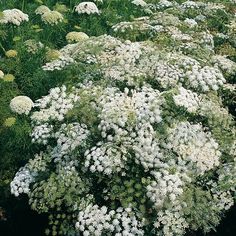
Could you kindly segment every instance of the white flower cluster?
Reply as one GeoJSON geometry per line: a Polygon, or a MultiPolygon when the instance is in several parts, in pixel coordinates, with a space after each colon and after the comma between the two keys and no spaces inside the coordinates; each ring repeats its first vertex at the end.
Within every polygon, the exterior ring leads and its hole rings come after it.
{"type": "Polygon", "coordinates": [[[190,166],[189,170],[194,171],[195,168],[197,174],[202,174],[205,172],[210,170],[219,165],[220,158],[222,153],[218,150],[218,143],[212,138],[210,133],[204,132],[203,127],[199,124],[191,124],[188,122],[180,122],[176,127],[170,130],[170,132],[167,143],[167,148],[171,149],[179,155],[179,165],[190,166]]]}
{"type": "Polygon", "coordinates": [[[209,124],[214,125],[220,125],[225,128],[229,128],[232,123],[233,125],[233,118],[229,113],[229,111],[225,108],[221,106],[223,105],[216,101],[207,99],[204,96],[200,104],[199,110],[199,114],[203,116],[208,118],[208,120],[209,124]]]}
{"type": "Polygon", "coordinates": [[[212,59],[220,69],[231,75],[233,75],[236,71],[236,63],[233,61],[229,59],[225,56],[219,55],[217,55],[212,58],[212,59]]]}
{"type": "Polygon", "coordinates": [[[159,32],[163,32],[164,31],[164,27],[163,26],[158,24],[152,25],[150,22],[150,18],[148,17],[142,17],[134,19],[134,21],[130,22],[120,22],[112,26],[113,31],[118,34],[120,33],[124,33],[129,34],[133,32],[139,32],[145,34],[143,35],[147,34],[151,36],[157,35],[159,32]]]}
{"type": "Polygon", "coordinates": [[[220,210],[229,210],[234,204],[234,199],[230,192],[230,191],[223,192],[217,191],[214,193],[213,191],[213,199],[216,203],[216,207],[220,210]]]}
{"type": "Polygon", "coordinates": [[[200,34],[201,38],[200,43],[208,49],[213,50],[214,48],[214,40],[213,35],[210,34],[210,32],[204,32],[200,34]]]}
{"type": "Polygon", "coordinates": [[[39,152],[41,153],[35,155],[33,159],[30,159],[28,163],[27,162],[26,166],[30,171],[31,175],[35,177],[36,176],[38,172],[42,172],[46,171],[47,165],[47,161],[45,157],[45,154],[43,152],[39,152]]]}
{"type": "Polygon", "coordinates": [[[46,11],[41,17],[42,21],[46,24],[53,25],[51,26],[56,25],[59,23],[64,21],[62,20],[64,19],[62,14],[60,12],[56,11],[46,11]]]}
{"type": "Polygon", "coordinates": [[[218,88],[223,85],[226,81],[223,75],[219,69],[215,67],[212,67],[206,66],[202,68],[201,68],[197,66],[193,66],[192,70],[191,71],[187,71],[186,74],[188,77],[188,79],[189,83],[192,88],[199,88],[203,91],[206,92],[210,90],[211,89],[216,90],[220,89],[218,88]]]}
{"type": "Polygon", "coordinates": [[[184,183],[181,179],[179,173],[173,174],[168,173],[168,171],[164,170],[163,171],[157,172],[155,170],[154,175],[156,180],[152,181],[150,185],[147,186],[147,195],[154,204],[155,208],[158,209],[162,208],[165,201],[169,200],[170,202],[175,203],[177,198],[183,193],[183,189],[184,183]]]}
{"type": "Polygon", "coordinates": [[[158,7],[161,8],[168,8],[173,6],[175,4],[173,2],[166,0],[160,0],[158,4],[158,7]]]}
{"type": "Polygon", "coordinates": [[[29,19],[28,15],[22,12],[21,10],[17,9],[7,9],[9,10],[4,10],[3,13],[3,17],[4,18],[0,19],[0,25],[1,23],[4,24],[11,23],[18,26],[24,21],[29,21],[29,19]]]}
{"type": "Polygon", "coordinates": [[[234,159],[233,162],[226,163],[221,170],[218,171],[219,176],[218,177],[218,182],[216,182],[212,180],[207,183],[208,186],[210,186],[210,190],[212,194],[213,199],[218,209],[225,211],[230,209],[234,204],[234,197],[236,190],[236,159],[234,159]],[[227,182],[227,187],[225,184],[226,180],[227,182]]]}
{"type": "Polygon", "coordinates": [[[154,227],[158,229],[163,226],[162,231],[165,236],[181,235],[184,235],[186,230],[189,226],[189,225],[181,212],[182,208],[180,204],[177,206],[175,206],[171,209],[166,210],[162,210],[157,213],[157,220],[154,224],[154,227]]]}
{"type": "Polygon", "coordinates": [[[20,169],[16,174],[10,185],[11,189],[11,193],[15,195],[16,197],[23,193],[24,193],[28,194],[30,191],[29,185],[34,181],[34,179],[31,172],[30,171],[27,167],[24,167],[20,169]]]}
{"type": "MultiPolygon", "coordinates": [[[[83,41],[79,44],[70,44],[60,50],[62,56],[69,59],[69,64],[78,61],[88,64],[88,60],[92,59],[92,63],[99,64],[99,72],[103,72],[105,78],[109,80],[111,79],[119,81],[127,81],[129,85],[139,85],[140,80],[156,80],[163,88],[174,87],[185,84],[188,87],[199,90],[208,91],[211,89],[217,90],[225,83],[225,79],[220,71],[217,67],[207,66],[202,67],[200,63],[196,59],[186,56],[181,53],[170,53],[162,51],[153,44],[145,42],[139,42],[133,43],[127,40],[123,42],[110,36],[105,35],[97,38],[96,43],[93,38],[83,41]],[[98,47],[101,49],[98,53],[94,54],[94,48],[98,47]]],[[[46,70],[62,69],[68,63],[62,63],[61,60],[56,60],[46,64],[43,68],[46,70]]]]}
{"type": "Polygon", "coordinates": [[[197,93],[195,93],[190,90],[188,90],[182,87],[180,87],[179,90],[179,94],[174,96],[173,97],[174,101],[177,106],[181,106],[186,108],[188,112],[193,113],[197,111],[199,107],[200,101],[200,99],[197,93]]]}
{"type": "Polygon", "coordinates": [[[50,12],[51,11],[47,6],[43,5],[39,6],[35,11],[35,13],[38,15],[42,15],[47,12],[50,12]]]}
{"type": "MultiPolygon", "coordinates": [[[[159,32],[163,31],[163,26],[159,25],[153,26],[145,22],[145,21],[142,16],[142,18],[138,18],[133,21],[134,22],[124,21],[120,22],[112,26],[113,31],[116,33],[125,33],[130,34],[128,33],[136,31],[140,32],[145,33],[143,34],[148,33],[151,35],[154,35],[159,32]]],[[[148,20],[148,17],[147,18],[148,20]]]]}
{"type": "Polygon", "coordinates": [[[99,11],[95,3],[91,2],[83,2],[79,4],[75,7],[75,11],[79,14],[83,14],[85,13],[89,15],[92,14],[99,14],[99,11]]]}
{"type": "Polygon", "coordinates": [[[145,1],[141,0],[133,0],[132,3],[137,6],[145,7],[147,4],[145,1]]]}
{"type": "Polygon", "coordinates": [[[32,136],[32,142],[35,142],[41,144],[39,143],[46,145],[48,142],[48,140],[51,136],[52,138],[53,130],[53,126],[48,124],[49,123],[44,123],[46,124],[39,125],[34,127],[32,131],[31,138],[32,136]]]}
{"type": "Polygon", "coordinates": [[[205,4],[205,10],[210,12],[219,10],[220,8],[220,10],[225,9],[225,5],[219,3],[215,3],[209,2],[205,4]]]}
{"type": "Polygon", "coordinates": [[[193,28],[199,24],[193,19],[186,18],[184,21],[190,28],[193,28]]]}
{"type": "Polygon", "coordinates": [[[155,136],[155,132],[153,128],[150,124],[145,124],[138,128],[136,137],[134,140],[133,149],[135,152],[135,160],[136,164],[137,164],[141,163],[145,170],[146,171],[147,171],[152,168],[157,168],[161,166],[162,165],[161,160],[163,156],[160,149],[158,140],[155,136]]]}
{"type": "Polygon", "coordinates": [[[18,96],[14,98],[13,98],[10,103],[10,107],[12,111],[18,114],[24,114],[28,115],[34,105],[34,104],[30,98],[26,96],[18,96]]]}
{"type": "Polygon", "coordinates": [[[54,60],[51,62],[46,63],[42,68],[44,69],[42,70],[48,71],[61,70],[65,67],[69,65],[70,65],[75,62],[74,59],[69,56],[65,56],[61,55],[60,57],[59,55],[59,59],[54,60]]]}
{"type": "MultiPolygon", "coordinates": [[[[105,57],[103,62],[105,66],[104,71],[105,77],[119,80],[123,80],[124,77],[131,80],[130,83],[132,83],[132,78],[129,78],[127,75],[132,68],[132,67],[135,63],[140,57],[142,53],[139,43],[133,43],[128,40],[116,47],[115,48],[113,53],[112,51],[112,58],[110,54],[109,54],[105,57]],[[109,63],[107,67],[105,64],[107,59],[109,63]],[[115,63],[113,67],[110,66],[110,62],[111,63],[115,63]]],[[[104,57],[103,54],[102,57],[104,57]]]]}
{"type": "Polygon", "coordinates": [[[106,206],[102,206],[101,208],[97,205],[88,205],[85,210],[79,212],[78,219],[76,223],[76,227],[78,231],[82,232],[84,236],[91,236],[89,235],[100,236],[105,232],[117,236],[133,236],[138,235],[140,236],[145,234],[141,228],[141,224],[136,218],[130,207],[125,209],[121,208],[114,210],[109,211],[106,206]]]}
{"type": "Polygon", "coordinates": [[[181,5],[181,8],[186,9],[197,9],[201,6],[200,5],[198,2],[192,1],[186,1],[185,3],[184,1],[181,5]]]}
{"type": "Polygon", "coordinates": [[[40,111],[36,111],[32,114],[31,119],[35,122],[40,124],[42,122],[47,122],[50,120],[55,120],[62,121],[67,112],[73,108],[74,104],[79,98],[77,94],[76,89],[72,89],[70,93],[65,90],[67,90],[65,86],[61,86],[63,87],[58,87],[51,89],[49,95],[43,97],[35,102],[35,107],[41,108],[40,109],[40,111]]]}
{"type": "Polygon", "coordinates": [[[70,43],[77,42],[88,39],[89,37],[86,33],[82,32],[78,32],[72,31],[73,32],[69,32],[66,36],[67,43],[68,42],[70,43]]]}
{"type": "Polygon", "coordinates": [[[114,172],[120,172],[125,167],[125,163],[127,160],[127,156],[126,158],[127,151],[125,147],[123,147],[115,146],[114,143],[108,143],[110,142],[107,143],[98,145],[85,152],[85,168],[89,168],[89,169],[92,173],[96,171],[103,173],[106,175],[110,175],[114,172]]]}
{"type": "Polygon", "coordinates": [[[231,147],[230,151],[230,155],[232,155],[235,159],[234,160],[236,164],[236,141],[235,139],[231,147]]]}
{"type": "Polygon", "coordinates": [[[179,68],[179,66],[177,65],[171,65],[170,63],[162,61],[160,61],[155,64],[155,68],[156,68],[154,73],[155,79],[163,88],[174,87],[179,83],[181,83],[181,80],[182,82],[184,77],[184,73],[183,69],[179,68]]]}
{"type": "Polygon", "coordinates": [[[51,11],[47,6],[43,5],[39,6],[35,11],[35,12],[37,15],[41,15],[41,20],[46,24],[53,25],[51,26],[56,25],[61,22],[62,22],[64,18],[63,19],[63,15],[59,12],[54,10],[55,11],[51,11]]]}
{"type": "Polygon", "coordinates": [[[142,124],[148,122],[152,124],[156,123],[160,123],[162,121],[161,114],[160,105],[162,104],[163,100],[160,95],[159,91],[146,87],[144,87],[139,91],[129,91],[127,87],[124,93],[118,92],[114,89],[108,89],[105,94],[101,97],[100,104],[102,108],[101,114],[98,116],[101,118],[101,122],[98,127],[102,132],[102,136],[108,138],[108,132],[112,129],[115,133],[114,141],[120,140],[123,137],[129,136],[127,129],[131,131],[135,125],[142,124]],[[130,96],[127,94],[130,92],[130,96]]]}
{"type": "Polygon", "coordinates": [[[57,141],[57,146],[54,148],[52,157],[53,156],[57,157],[55,158],[60,158],[71,153],[73,151],[79,146],[82,146],[85,140],[87,139],[90,132],[88,130],[86,125],[84,124],[75,123],[71,123],[69,124],[62,124],[59,130],[55,133],[54,137],[57,141]]]}
{"type": "Polygon", "coordinates": [[[4,76],[4,73],[1,69],[0,71],[0,78],[1,80],[4,76]]]}
{"type": "Polygon", "coordinates": [[[40,49],[41,49],[45,46],[40,42],[36,42],[38,41],[31,39],[33,40],[29,39],[31,40],[26,40],[24,43],[26,47],[27,51],[28,52],[34,54],[40,49]]]}
{"type": "Polygon", "coordinates": [[[190,34],[181,33],[183,32],[176,27],[170,27],[172,26],[168,27],[168,32],[173,39],[180,41],[191,41],[193,40],[192,36],[188,35],[190,34]]]}

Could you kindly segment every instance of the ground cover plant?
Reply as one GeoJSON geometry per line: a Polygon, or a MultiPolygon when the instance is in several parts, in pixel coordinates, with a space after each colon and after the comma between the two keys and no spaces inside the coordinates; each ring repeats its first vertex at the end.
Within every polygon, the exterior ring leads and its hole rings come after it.
{"type": "Polygon", "coordinates": [[[30,208],[48,219],[43,235],[114,235],[118,236],[145,235],[189,235],[196,231],[206,233],[216,229],[227,212],[234,206],[236,195],[235,85],[236,71],[236,2],[232,0],[210,1],[125,0],[67,1],[38,0],[32,1],[0,1],[0,134],[0,171],[1,179],[0,220],[8,220],[4,207],[12,196],[27,199],[30,208]]]}

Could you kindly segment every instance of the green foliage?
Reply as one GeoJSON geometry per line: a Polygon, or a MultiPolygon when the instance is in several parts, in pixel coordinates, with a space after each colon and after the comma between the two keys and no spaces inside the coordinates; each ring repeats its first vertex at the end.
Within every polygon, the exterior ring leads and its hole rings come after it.
{"type": "Polygon", "coordinates": [[[213,229],[219,224],[220,218],[220,211],[215,205],[210,193],[205,191],[200,188],[190,189],[192,188],[186,188],[184,191],[184,195],[183,195],[181,200],[182,200],[186,203],[186,207],[184,208],[184,212],[187,216],[187,220],[192,226],[192,230],[201,229],[206,233],[213,229]]]}
{"type": "Polygon", "coordinates": [[[70,209],[75,209],[73,208],[79,207],[80,203],[85,199],[89,189],[89,185],[87,181],[82,181],[75,170],[71,170],[74,172],[68,172],[68,173],[64,170],[59,170],[58,173],[53,173],[49,178],[44,181],[40,181],[40,182],[33,185],[33,190],[30,194],[30,202],[32,209],[36,210],[39,212],[56,212],[54,211],[60,212],[66,209],[70,212],[70,209]]]}

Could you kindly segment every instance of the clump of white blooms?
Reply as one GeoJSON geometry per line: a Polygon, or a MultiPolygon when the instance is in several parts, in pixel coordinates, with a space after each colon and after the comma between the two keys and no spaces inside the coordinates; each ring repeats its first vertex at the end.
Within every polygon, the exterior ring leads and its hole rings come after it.
{"type": "Polygon", "coordinates": [[[16,197],[20,195],[19,194],[25,193],[28,194],[30,190],[29,186],[32,181],[33,183],[33,177],[29,170],[27,168],[23,167],[18,171],[13,180],[11,183],[11,193],[15,195],[16,197]]]}
{"type": "Polygon", "coordinates": [[[24,114],[28,115],[34,105],[33,101],[28,97],[26,96],[17,96],[12,99],[10,103],[10,107],[12,111],[18,114],[24,114]]]}
{"type": "Polygon", "coordinates": [[[87,15],[94,14],[99,14],[99,11],[95,3],[91,2],[83,2],[79,4],[75,7],[75,11],[79,14],[89,14],[87,15]]]}
{"type": "Polygon", "coordinates": [[[4,76],[4,73],[1,69],[0,71],[0,78],[1,80],[4,76]]]}
{"type": "Polygon", "coordinates": [[[138,128],[137,134],[132,135],[136,137],[134,140],[133,148],[135,152],[135,163],[140,164],[142,165],[145,171],[147,171],[152,168],[157,167],[155,168],[162,166],[162,164],[161,159],[164,158],[159,145],[159,141],[157,137],[155,137],[155,132],[153,128],[150,124],[146,124],[139,127],[138,128]]]}
{"type": "Polygon", "coordinates": [[[84,236],[94,235],[99,236],[103,235],[104,232],[117,235],[143,235],[144,233],[141,227],[142,224],[136,218],[131,208],[122,209],[124,208],[118,208],[115,212],[115,210],[108,211],[107,206],[102,206],[101,208],[97,205],[88,205],[85,210],[80,212],[78,216],[78,220],[76,223],[76,227],[78,231],[83,232],[84,236]]]}
{"type": "Polygon", "coordinates": [[[56,11],[47,11],[43,14],[42,14],[41,18],[44,23],[46,24],[53,25],[51,26],[56,25],[59,23],[63,21],[63,16],[60,12],[56,11]]]}
{"type": "Polygon", "coordinates": [[[213,59],[213,63],[214,61],[218,67],[219,66],[220,69],[229,74],[232,75],[236,72],[236,63],[227,58],[226,56],[217,55],[212,58],[213,59]]]}
{"type": "Polygon", "coordinates": [[[65,67],[72,64],[74,61],[74,59],[69,56],[66,56],[60,55],[59,58],[51,62],[46,63],[42,68],[46,71],[61,70],[65,67]]]}
{"type": "Polygon", "coordinates": [[[34,106],[40,109],[40,111],[37,111],[33,113],[31,118],[34,122],[39,123],[43,121],[53,120],[57,120],[61,121],[65,118],[64,117],[69,110],[73,108],[74,104],[79,98],[75,90],[68,94],[67,92],[67,88],[64,86],[60,87],[58,87],[51,89],[49,95],[46,96],[40,99],[35,102],[34,106]]]}
{"type": "Polygon", "coordinates": [[[181,106],[186,108],[188,112],[196,112],[199,107],[200,99],[197,93],[193,92],[182,87],[180,87],[179,90],[179,94],[174,96],[173,97],[174,101],[177,106],[181,106]]]}
{"type": "Polygon", "coordinates": [[[192,71],[189,71],[185,74],[188,76],[189,80],[190,86],[194,88],[200,87],[203,91],[209,91],[210,89],[217,90],[218,90],[220,86],[221,86],[226,82],[224,77],[221,71],[217,68],[206,66],[202,68],[200,68],[196,66],[195,65],[192,69],[192,71]]]}
{"type": "Polygon", "coordinates": [[[47,140],[51,137],[51,134],[53,130],[53,126],[51,125],[45,124],[41,124],[43,125],[36,126],[33,130],[31,135],[32,137],[32,142],[43,143],[43,144],[47,144],[47,140]]]}
{"type": "Polygon", "coordinates": [[[44,45],[40,42],[38,42],[32,39],[28,39],[30,40],[26,40],[24,43],[26,47],[27,52],[34,54],[38,52],[39,50],[43,48],[44,45]]]}
{"type": "Polygon", "coordinates": [[[145,1],[141,0],[133,0],[132,3],[137,6],[145,7],[147,4],[145,1]]]}
{"type": "Polygon", "coordinates": [[[198,25],[196,21],[193,19],[186,18],[184,21],[190,28],[192,28],[198,25]]]}
{"type": "Polygon", "coordinates": [[[62,14],[59,12],[55,10],[50,10],[47,6],[43,5],[40,5],[35,11],[36,14],[41,16],[41,20],[46,24],[51,25],[51,26],[56,25],[61,22],[63,22],[64,18],[62,14]]]}
{"type": "Polygon", "coordinates": [[[90,150],[85,151],[85,168],[89,168],[90,171],[93,172],[97,171],[109,175],[113,172],[120,172],[125,166],[125,162],[127,161],[127,157],[125,156],[127,152],[126,148],[124,147],[115,146],[113,143],[108,143],[104,144],[101,144],[94,147],[90,150]]]}
{"type": "Polygon", "coordinates": [[[205,132],[200,124],[191,124],[187,122],[181,122],[174,128],[170,130],[170,134],[168,138],[167,148],[171,149],[177,153],[179,162],[180,160],[180,163],[190,167],[191,170],[196,170],[197,173],[202,174],[207,171],[219,165],[219,161],[220,159],[221,153],[218,149],[219,146],[217,142],[212,138],[210,133],[205,132]]]}
{"type": "Polygon", "coordinates": [[[88,137],[90,133],[85,124],[73,123],[71,124],[67,124],[69,125],[64,124],[60,127],[59,131],[56,132],[54,136],[57,140],[57,145],[54,149],[53,151],[53,155],[57,158],[59,158],[69,154],[73,151],[79,146],[83,146],[84,142],[88,137]]]}
{"type": "Polygon", "coordinates": [[[171,7],[175,4],[167,0],[160,0],[158,4],[158,7],[162,8],[166,8],[171,7]]]}
{"type": "Polygon", "coordinates": [[[188,223],[181,212],[181,207],[179,202],[179,206],[175,207],[171,209],[160,211],[157,213],[158,219],[154,224],[154,227],[158,229],[158,228],[163,227],[163,234],[167,236],[176,234],[177,235],[184,235],[186,231],[186,230],[189,226],[188,223]]]}
{"type": "Polygon", "coordinates": [[[163,207],[164,202],[169,198],[170,201],[173,202],[183,193],[183,187],[184,183],[181,179],[179,175],[180,174],[170,174],[166,171],[162,170],[164,171],[154,173],[155,179],[155,180],[151,182],[151,184],[147,186],[147,195],[154,204],[155,208],[159,209],[159,208],[163,207]]]}
{"type": "Polygon", "coordinates": [[[196,9],[200,7],[200,4],[198,2],[192,1],[185,1],[187,2],[183,2],[181,5],[182,8],[187,9],[196,9]]]}
{"type": "MultiPolygon", "coordinates": [[[[118,236],[147,235],[161,235],[165,236],[184,235],[187,231],[203,229],[206,233],[220,223],[220,216],[234,205],[236,188],[236,131],[231,107],[225,106],[227,98],[233,99],[236,87],[231,83],[236,71],[236,64],[233,60],[235,39],[234,15],[220,4],[211,4],[198,1],[171,1],[163,0],[156,3],[130,0],[126,7],[140,6],[134,10],[139,17],[131,20],[118,22],[112,28],[111,35],[102,35],[95,37],[89,37],[83,32],[66,32],[67,45],[57,51],[58,57],[45,64],[42,68],[47,73],[66,76],[65,84],[51,89],[47,95],[35,101],[31,117],[32,130],[31,134],[32,142],[43,150],[25,165],[16,175],[11,184],[11,192],[17,196],[21,193],[28,194],[31,207],[41,213],[52,213],[49,218],[52,230],[47,231],[48,235],[114,235],[118,236]],[[229,16],[229,24],[223,31],[208,23],[208,18],[219,20],[221,13],[229,16]],[[140,16],[145,11],[145,16],[140,16]]],[[[99,10],[94,2],[81,2],[75,8],[75,12],[82,14],[98,14],[99,10]]],[[[53,12],[44,5],[35,10],[43,18],[53,12]]],[[[22,106],[12,105],[16,112],[24,113],[22,106]]],[[[102,8],[108,4],[100,4],[102,8]]]]}
{"type": "Polygon", "coordinates": [[[35,13],[38,15],[42,15],[47,12],[50,12],[51,11],[47,6],[43,5],[39,6],[35,11],[35,13]]]}
{"type": "Polygon", "coordinates": [[[68,43],[73,43],[88,39],[89,37],[86,33],[82,32],[78,32],[72,31],[74,32],[70,32],[66,35],[66,39],[68,43]]]}
{"type": "Polygon", "coordinates": [[[6,24],[11,23],[11,24],[19,26],[22,22],[27,21],[29,21],[29,19],[28,15],[22,12],[21,10],[17,9],[7,9],[9,10],[5,10],[1,13],[3,13],[3,17],[1,18],[0,19],[0,24],[6,24]]]}

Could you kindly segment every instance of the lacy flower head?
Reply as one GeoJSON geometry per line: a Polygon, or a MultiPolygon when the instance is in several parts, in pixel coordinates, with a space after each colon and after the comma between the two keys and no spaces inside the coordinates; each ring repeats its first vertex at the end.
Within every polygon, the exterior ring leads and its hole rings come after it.
{"type": "Polygon", "coordinates": [[[86,33],[82,32],[78,32],[72,31],[74,32],[70,32],[66,35],[66,39],[68,43],[73,43],[88,39],[89,37],[86,33]]]}
{"type": "Polygon", "coordinates": [[[18,114],[27,114],[25,115],[29,114],[29,113],[32,108],[34,104],[30,98],[26,96],[18,96],[14,98],[13,98],[10,103],[10,107],[12,111],[18,114]]]}
{"type": "Polygon", "coordinates": [[[7,9],[9,10],[4,10],[3,13],[3,17],[4,18],[0,19],[0,25],[1,23],[4,24],[11,23],[11,24],[19,26],[23,21],[29,21],[29,19],[28,15],[22,12],[21,10],[17,9],[7,9]]]}
{"type": "Polygon", "coordinates": [[[75,7],[75,11],[79,14],[83,14],[84,13],[89,15],[91,14],[95,14],[95,13],[99,14],[99,11],[95,3],[91,2],[83,2],[81,3],[75,7]]]}
{"type": "Polygon", "coordinates": [[[43,5],[39,6],[35,11],[35,13],[38,15],[42,15],[47,12],[50,12],[50,10],[47,6],[43,5]]]}
{"type": "Polygon", "coordinates": [[[47,11],[43,14],[42,14],[41,18],[44,23],[46,24],[53,25],[51,26],[56,25],[61,22],[62,22],[64,18],[63,19],[63,15],[60,12],[56,11],[47,11]]]}
{"type": "Polygon", "coordinates": [[[141,0],[133,0],[132,3],[137,6],[145,7],[147,4],[145,1],[141,0]]]}
{"type": "Polygon", "coordinates": [[[0,79],[3,79],[4,75],[4,73],[1,69],[0,71],[0,79]]]}

